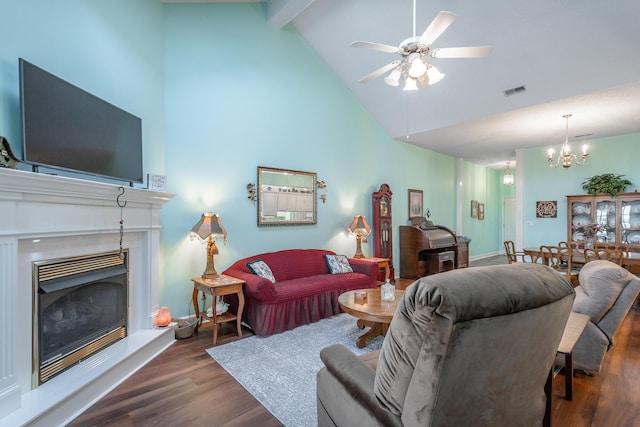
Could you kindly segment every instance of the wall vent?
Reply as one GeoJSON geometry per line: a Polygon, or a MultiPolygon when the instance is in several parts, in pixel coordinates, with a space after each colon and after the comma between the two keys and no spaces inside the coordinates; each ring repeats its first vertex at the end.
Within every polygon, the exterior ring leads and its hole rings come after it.
{"type": "Polygon", "coordinates": [[[526,87],[523,85],[521,86],[520,86],[505,90],[503,92],[505,96],[509,96],[526,91],[526,87]]]}

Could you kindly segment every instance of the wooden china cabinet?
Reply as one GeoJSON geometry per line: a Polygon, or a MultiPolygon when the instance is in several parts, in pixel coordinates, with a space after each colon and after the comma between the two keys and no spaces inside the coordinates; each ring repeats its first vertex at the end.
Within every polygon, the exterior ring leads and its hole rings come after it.
{"type": "MultiPolygon", "coordinates": [[[[389,277],[393,282],[395,277],[393,264],[392,229],[392,192],[387,184],[382,184],[378,191],[372,193],[373,217],[373,226],[374,256],[378,258],[385,258],[389,259],[389,277]]],[[[383,268],[378,275],[378,280],[385,281],[386,272],[383,268]]]]}
{"type": "Polygon", "coordinates": [[[612,196],[604,194],[593,195],[581,195],[567,196],[568,205],[567,212],[567,241],[584,241],[584,236],[571,227],[582,224],[597,223],[603,226],[604,230],[596,234],[596,241],[617,244],[629,244],[629,249],[634,252],[640,252],[640,193],[635,192],[631,193],[621,193],[616,196],[612,196]]]}

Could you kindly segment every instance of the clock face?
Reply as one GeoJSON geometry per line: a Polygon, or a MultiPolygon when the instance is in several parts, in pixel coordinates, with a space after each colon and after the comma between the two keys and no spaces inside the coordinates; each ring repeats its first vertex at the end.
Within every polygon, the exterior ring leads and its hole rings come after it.
{"type": "Polygon", "coordinates": [[[380,201],[379,210],[380,216],[385,216],[389,215],[389,209],[388,200],[386,197],[382,197],[380,201]]]}

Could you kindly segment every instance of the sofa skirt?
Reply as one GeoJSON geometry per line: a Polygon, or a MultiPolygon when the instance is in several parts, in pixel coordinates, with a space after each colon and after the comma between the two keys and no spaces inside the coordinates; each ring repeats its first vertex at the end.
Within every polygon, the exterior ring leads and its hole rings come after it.
{"type": "MultiPolygon", "coordinates": [[[[245,323],[250,327],[256,335],[263,336],[270,335],[292,329],[298,326],[315,322],[342,312],[338,302],[339,295],[351,289],[333,290],[320,294],[270,304],[262,302],[254,303],[247,298],[242,318],[245,323]]],[[[236,301],[229,301],[232,308],[237,307],[237,298],[236,301]]]]}

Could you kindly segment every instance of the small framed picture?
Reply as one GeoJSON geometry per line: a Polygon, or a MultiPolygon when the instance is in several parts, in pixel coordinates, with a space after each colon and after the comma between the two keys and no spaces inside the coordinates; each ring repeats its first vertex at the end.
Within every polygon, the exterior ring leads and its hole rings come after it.
{"type": "Polygon", "coordinates": [[[471,217],[473,218],[477,218],[478,216],[478,201],[476,200],[471,200],[471,217]]]}
{"type": "Polygon", "coordinates": [[[478,220],[484,220],[485,208],[485,207],[484,203],[478,203],[478,210],[477,214],[478,220]]]}
{"type": "Polygon", "coordinates": [[[408,206],[409,218],[422,217],[423,207],[423,190],[409,189],[408,192],[408,206]]]}

